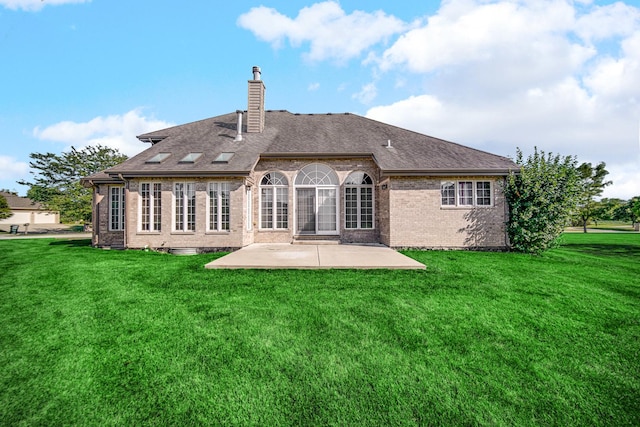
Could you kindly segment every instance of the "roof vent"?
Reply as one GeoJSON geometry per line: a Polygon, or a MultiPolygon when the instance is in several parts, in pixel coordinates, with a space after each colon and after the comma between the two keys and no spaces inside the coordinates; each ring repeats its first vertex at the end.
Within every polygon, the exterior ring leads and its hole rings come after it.
{"type": "Polygon", "coordinates": [[[237,110],[237,134],[234,140],[234,142],[239,142],[243,140],[242,133],[242,127],[243,111],[241,110],[237,110]]]}
{"type": "Polygon", "coordinates": [[[392,148],[391,140],[389,138],[387,142],[386,148],[392,148]]]}

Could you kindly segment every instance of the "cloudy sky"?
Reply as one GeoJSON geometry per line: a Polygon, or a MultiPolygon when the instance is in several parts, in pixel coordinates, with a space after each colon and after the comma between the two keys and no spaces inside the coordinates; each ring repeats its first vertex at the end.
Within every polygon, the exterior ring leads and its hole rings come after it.
{"type": "Polygon", "coordinates": [[[350,112],[505,156],[515,156],[517,146],[527,155],[536,147],[550,153],[577,156],[579,162],[606,162],[613,183],[603,196],[625,198],[640,195],[640,0],[460,0],[393,2],[379,0],[305,1],[278,0],[219,2],[196,0],[181,3],[165,0],[110,1],[106,0],[0,0],[0,188],[27,193],[16,181],[29,178],[29,153],[60,152],[100,142],[131,156],[148,147],[134,137],[139,134],[246,108],[246,86],[253,65],[260,65],[267,90],[267,108],[304,113],[350,112]]]}

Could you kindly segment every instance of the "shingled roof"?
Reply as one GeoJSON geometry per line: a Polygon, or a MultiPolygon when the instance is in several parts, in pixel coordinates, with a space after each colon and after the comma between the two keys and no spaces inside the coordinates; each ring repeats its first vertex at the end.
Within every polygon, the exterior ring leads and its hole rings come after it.
{"type": "Polygon", "coordinates": [[[260,158],[323,158],[372,157],[384,175],[503,175],[519,167],[510,159],[380,122],[350,113],[332,114],[295,114],[281,110],[266,112],[265,127],[263,133],[243,133],[242,141],[236,141],[238,114],[232,113],[140,135],[139,140],[153,142],[151,147],[121,164],[105,171],[113,177],[156,176],[239,176],[248,175],[260,158]],[[214,161],[222,153],[235,153],[226,163],[214,161]],[[159,163],[148,163],[158,153],[168,153],[167,157],[159,163]],[[182,161],[189,153],[203,153],[192,163],[182,161]]]}
{"type": "Polygon", "coordinates": [[[0,195],[4,196],[10,209],[15,210],[44,210],[45,208],[38,202],[36,202],[26,197],[21,197],[16,194],[8,192],[0,192],[0,195]]]}

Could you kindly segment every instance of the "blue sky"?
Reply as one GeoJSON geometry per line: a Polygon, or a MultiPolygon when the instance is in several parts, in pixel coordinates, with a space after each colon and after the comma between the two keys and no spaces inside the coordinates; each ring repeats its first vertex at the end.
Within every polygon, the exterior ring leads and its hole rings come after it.
{"type": "Polygon", "coordinates": [[[517,147],[530,154],[535,146],[547,152],[577,156],[579,161],[606,162],[613,183],[603,196],[627,198],[640,194],[640,0],[614,1],[564,0],[458,0],[410,2],[366,1],[288,1],[280,0],[220,2],[194,0],[181,3],[172,1],[42,0],[0,0],[0,188],[27,193],[16,181],[29,178],[29,153],[62,151],[100,142],[132,156],[148,146],[135,139],[135,135],[246,108],[246,84],[254,65],[260,66],[267,89],[267,108],[312,113],[351,112],[505,156],[515,156],[517,147]]]}

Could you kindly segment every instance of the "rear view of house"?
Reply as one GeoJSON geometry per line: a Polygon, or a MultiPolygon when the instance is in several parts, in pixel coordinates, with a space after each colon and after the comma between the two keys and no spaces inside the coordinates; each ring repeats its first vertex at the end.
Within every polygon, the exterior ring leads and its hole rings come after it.
{"type": "Polygon", "coordinates": [[[346,243],[379,243],[396,248],[503,248],[507,246],[505,227],[507,211],[501,185],[508,173],[519,168],[509,159],[352,114],[298,114],[283,110],[265,110],[266,89],[259,67],[253,67],[253,79],[248,81],[247,109],[137,136],[150,148],[121,164],[82,180],[94,189],[93,244],[100,247],[153,248],[197,248],[202,251],[239,248],[254,243],[285,243],[308,239],[331,239],[346,243]]]}

